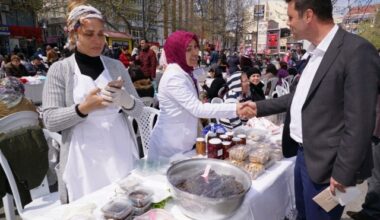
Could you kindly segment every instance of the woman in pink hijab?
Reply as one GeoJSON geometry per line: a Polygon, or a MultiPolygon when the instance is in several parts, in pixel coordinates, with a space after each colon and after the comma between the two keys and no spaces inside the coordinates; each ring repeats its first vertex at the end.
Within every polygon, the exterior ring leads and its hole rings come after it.
{"type": "Polygon", "coordinates": [[[152,132],[149,146],[148,157],[149,160],[154,160],[162,158],[169,158],[178,153],[182,153],[191,150],[195,142],[197,135],[198,118],[231,118],[239,116],[246,118],[254,116],[255,111],[249,107],[250,103],[213,104],[201,102],[198,97],[198,86],[192,72],[197,65],[199,49],[199,44],[197,36],[194,33],[182,31],[176,31],[169,36],[164,46],[165,53],[168,64],[161,79],[158,94],[158,98],[160,106],[160,114],[156,124],[152,132]]]}

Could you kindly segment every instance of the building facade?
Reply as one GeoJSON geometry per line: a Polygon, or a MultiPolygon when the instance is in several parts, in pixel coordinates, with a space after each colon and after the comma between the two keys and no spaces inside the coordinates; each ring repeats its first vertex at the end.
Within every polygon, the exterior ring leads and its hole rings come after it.
{"type": "Polygon", "coordinates": [[[0,12],[1,16],[0,23],[0,52],[2,55],[9,54],[16,52],[23,52],[26,56],[30,56],[33,54],[36,47],[43,42],[42,29],[38,25],[35,11],[32,7],[25,4],[20,0],[5,0],[0,3],[0,12]]]}

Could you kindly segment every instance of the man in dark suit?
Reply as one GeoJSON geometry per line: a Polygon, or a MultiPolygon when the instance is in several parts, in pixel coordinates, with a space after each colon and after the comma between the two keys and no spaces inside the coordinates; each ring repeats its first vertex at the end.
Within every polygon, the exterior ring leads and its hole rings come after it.
{"type": "Polygon", "coordinates": [[[328,187],[333,194],[338,190],[344,192],[346,187],[355,185],[357,181],[369,177],[372,166],[371,139],[375,121],[375,109],[380,70],[380,61],[375,48],[365,40],[358,36],[348,33],[334,24],[332,13],[332,5],[331,0],[285,0],[288,4],[288,24],[296,40],[306,39],[312,43],[307,52],[311,56],[304,70],[296,89],[289,94],[276,99],[260,101],[251,107],[257,108],[257,116],[264,116],[287,111],[283,134],[283,152],[286,157],[297,156],[295,167],[295,175],[296,205],[298,213],[298,219],[316,220],[333,219],[340,219],[344,208],[339,205],[327,213],[314,202],[312,198],[328,187]]]}

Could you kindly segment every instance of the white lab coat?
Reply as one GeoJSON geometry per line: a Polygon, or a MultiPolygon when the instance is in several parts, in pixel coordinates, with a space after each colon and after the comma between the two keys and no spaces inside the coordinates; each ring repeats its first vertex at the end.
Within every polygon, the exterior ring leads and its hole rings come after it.
{"type": "Polygon", "coordinates": [[[191,150],[195,142],[197,135],[197,126],[198,118],[230,118],[237,117],[236,112],[236,103],[230,104],[218,104],[202,103],[199,99],[192,79],[178,64],[169,64],[166,69],[161,79],[158,92],[158,97],[160,108],[160,114],[156,124],[152,132],[149,147],[148,156],[149,160],[159,159],[161,157],[168,158],[178,153],[191,150]]]}

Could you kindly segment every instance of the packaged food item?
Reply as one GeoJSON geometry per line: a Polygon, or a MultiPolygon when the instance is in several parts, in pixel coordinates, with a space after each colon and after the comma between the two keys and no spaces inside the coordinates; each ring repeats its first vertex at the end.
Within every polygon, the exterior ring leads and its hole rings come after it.
{"type": "Polygon", "coordinates": [[[251,129],[248,133],[247,135],[247,139],[251,139],[250,140],[258,142],[259,141],[263,141],[266,137],[266,133],[268,133],[264,130],[255,129],[251,129]]]}
{"type": "Polygon", "coordinates": [[[263,173],[265,169],[264,165],[263,164],[253,163],[249,163],[247,164],[246,164],[244,168],[250,175],[252,179],[252,180],[257,179],[257,177],[263,173]]]}
{"type": "Polygon", "coordinates": [[[223,159],[225,159],[229,158],[229,150],[231,147],[231,142],[229,141],[224,141],[222,142],[223,152],[223,159]]]}
{"type": "Polygon", "coordinates": [[[246,143],[247,136],[244,134],[240,134],[236,136],[239,138],[240,138],[240,140],[239,144],[246,145],[247,141],[246,143]]]}
{"type": "Polygon", "coordinates": [[[237,145],[231,148],[230,147],[229,154],[229,158],[232,160],[244,161],[247,157],[250,149],[247,147],[243,145],[237,145]]]}
{"type": "Polygon", "coordinates": [[[241,140],[239,137],[233,137],[232,140],[232,146],[240,144],[241,140]]]}
{"type": "Polygon", "coordinates": [[[142,207],[138,207],[132,206],[132,210],[133,216],[138,216],[143,214],[148,211],[151,207],[151,202],[147,203],[146,205],[142,207]]]}
{"type": "Polygon", "coordinates": [[[229,131],[224,134],[228,136],[228,141],[232,141],[232,139],[234,136],[234,132],[230,131],[229,131]]]}
{"type": "Polygon", "coordinates": [[[133,207],[141,208],[145,206],[149,203],[151,203],[153,194],[151,191],[139,188],[129,193],[128,198],[133,207]]]}
{"type": "Polygon", "coordinates": [[[105,218],[111,218],[115,220],[123,220],[130,216],[132,213],[132,208],[129,204],[127,199],[121,198],[115,198],[109,202],[101,208],[101,210],[103,213],[105,218]]]}
{"type": "Polygon", "coordinates": [[[265,164],[269,159],[270,154],[269,153],[267,150],[263,149],[257,149],[252,151],[251,151],[249,155],[249,161],[253,163],[265,164]]]}
{"type": "Polygon", "coordinates": [[[204,138],[200,137],[196,139],[196,154],[199,155],[206,155],[206,143],[204,138]]]}
{"type": "Polygon", "coordinates": [[[210,139],[207,146],[207,152],[208,158],[223,159],[223,150],[222,143],[221,139],[217,138],[212,138],[214,139],[210,139]]]}
{"type": "Polygon", "coordinates": [[[139,186],[139,182],[141,182],[142,181],[135,177],[128,176],[128,177],[121,180],[118,183],[121,189],[127,192],[133,191],[135,188],[139,186]]]}
{"type": "Polygon", "coordinates": [[[234,165],[244,169],[244,167],[246,163],[244,161],[240,161],[228,159],[229,160],[225,160],[233,164],[234,165]]]}
{"type": "Polygon", "coordinates": [[[283,154],[282,149],[276,148],[277,149],[273,149],[270,154],[270,158],[275,161],[279,161],[283,159],[283,154]]]}

